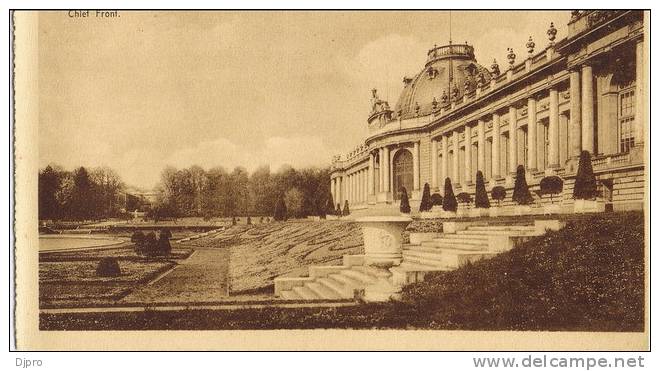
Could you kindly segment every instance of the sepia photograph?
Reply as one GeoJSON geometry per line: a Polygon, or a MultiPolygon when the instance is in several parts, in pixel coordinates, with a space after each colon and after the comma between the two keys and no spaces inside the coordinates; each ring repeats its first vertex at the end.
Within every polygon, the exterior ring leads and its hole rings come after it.
{"type": "Polygon", "coordinates": [[[137,349],[199,350],[217,346],[167,341],[177,332],[200,341],[215,334],[246,334],[235,337],[234,349],[401,350],[547,349],[592,350],[649,350],[650,194],[650,10],[465,10],[381,11],[83,10],[11,11],[15,117],[16,339],[19,349],[125,349],[131,341],[137,349]],[[113,335],[103,346],[92,340],[113,335]]]}

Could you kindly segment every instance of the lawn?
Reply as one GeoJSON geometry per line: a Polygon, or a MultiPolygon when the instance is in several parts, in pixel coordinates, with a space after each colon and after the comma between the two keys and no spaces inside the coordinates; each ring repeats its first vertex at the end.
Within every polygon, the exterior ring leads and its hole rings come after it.
{"type": "Polygon", "coordinates": [[[148,258],[137,255],[132,248],[120,248],[46,253],[40,253],[39,272],[39,293],[40,307],[75,306],[83,306],[106,305],[114,302],[176,265],[176,260],[186,258],[193,251],[189,249],[174,249],[172,255],[166,258],[148,258]],[[113,257],[117,259],[122,273],[116,277],[100,277],[96,275],[96,269],[99,262],[103,257],[113,257]]]}
{"type": "Polygon", "coordinates": [[[170,312],[45,314],[40,315],[40,328],[46,330],[88,330],[189,329],[289,329],[312,328],[391,328],[414,329],[595,331],[644,331],[644,221],[642,212],[596,214],[569,221],[566,228],[531,240],[512,250],[491,259],[468,265],[453,271],[432,275],[424,282],[404,287],[402,301],[335,308],[306,308],[292,309],[274,308],[225,311],[191,310],[170,312]]]}

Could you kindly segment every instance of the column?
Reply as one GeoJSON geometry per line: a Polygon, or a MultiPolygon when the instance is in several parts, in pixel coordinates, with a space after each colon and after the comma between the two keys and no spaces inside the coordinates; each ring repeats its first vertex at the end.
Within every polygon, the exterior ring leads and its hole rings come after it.
{"type": "Polygon", "coordinates": [[[558,110],[558,93],[556,87],[554,87],[549,90],[549,113],[548,136],[549,143],[548,146],[548,167],[559,167],[559,132],[558,127],[559,123],[558,110]]]}
{"type": "Polygon", "coordinates": [[[352,206],[353,202],[353,178],[352,174],[349,174],[347,177],[347,197],[346,197],[350,205],[351,204],[352,206]]]}
{"type": "Polygon", "coordinates": [[[419,141],[418,143],[417,141],[413,143],[413,187],[416,191],[420,189],[419,164],[419,141]]]}
{"type": "Polygon", "coordinates": [[[477,158],[478,170],[485,172],[485,123],[483,119],[479,119],[477,126],[478,145],[477,152],[477,158]]]}
{"type": "Polygon", "coordinates": [[[528,160],[527,169],[537,169],[537,114],[536,99],[533,97],[528,97],[528,122],[527,126],[528,134],[528,160]]]}
{"type": "Polygon", "coordinates": [[[516,173],[516,169],[518,164],[517,155],[517,114],[515,106],[510,106],[509,109],[509,158],[510,162],[509,167],[509,173],[516,173]]]}
{"type": "Polygon", "coordinates": [[[464,167],[465,165],[465,184],[468,184],[472,182],[472,177],[473,173],[472,169],[471,142],[471,128],[468,123],[466,123],[464,132],[465,136],[464,142],[465,150],[465,157],[464,155],[465,162],[464,167]]]}
{"type": "Polygon", "coordinates": [[[440,186],[440,190],[441,188],[444,196],[444,182],[445,178],[449,177],[448,170],[448,149],[449,143],[448,136],[447,136],[443,134],[442,137],[442,176],[440,186]]]}
{"type": "Polygon", "coordinates": [[[331,188],[333,203],[333,210],[335,209],[338,197],[337,186],[337,177],[335,177],[335,178],[331,180],[331,188]]]}
{"type": "Polygon", "coordinates": [[[438,144],[436,139],[432,138],[431,141],[431,183],[430,185],[432,190],[436,190],[438,187],[438,176],[437,172],[438,166],[438,144]]]}
{"type": "Polygon", "coordinates": [[[594,121],[593,104],[594,106],[593,97],[593,82],[592,67],[588,65],[584,65],[582,68],[582,96],[581,94],[582,102],[581,112],[582,124],[582,150],[586,150],[593,154],[594,151],[594,121]]]}
{"type": "Polygon", "coordinates": [[[500,153],[500,118],[499,114],[493,112],[492,119],[492,139],[491,158],[492,174],[492,178],[495,179],[500,176],[500,161],[499,157],[500,153]]]}
{"type": "Polygon", "coordinates": [[[336,187],[337,195],[337,199],[335,200],[335,204],[339,203],[342,208],[343,206],[343,199],[342,199],[344,192],[343,194],[342,188],[343,184],[342,183],[342,177],[340,176],[336,178],[337,182],[337,189],[336,187]]]}
{"type": "Polygon", "coordinates": [[[453,184],[457,184],[459,177],[459,135],[458,131],[454,131],[452,136],[453,142],[453,160],[452,158],[453,166],[451,180],[453,184]]]}
{"type": "Polygon", "coordinates": [[[390,167],[389,154],[389,150],[388,146],[383,148],[384,162],[385,166],[384,167],[384,183],[384,192],[389,192],[390,190],[390,167]]]}
{"type": "Polygon", "coordinates": [[[580,78],[580,72],[576,69],[570,71],[570,110],[569,135],[569,157],[577,157],[580,155],[581,147],[581,101],[580,78]]]}
{"type": "Polygon", "coordinates": [[[646,120],[645,116],[646,112],[645,107],[645,102],[644,91],[645,83],[644,74],[645,70],[644,51],[644,44],[642,40],[639,40],[636,45],[636,76],[635,80],[636,85],[635,90],[635,121],[634,146],[643,145],[645,138],[645,126],[646,120]]]}
{"type": "Polygon", "coordinates": [[[366,169],[363,169],[361,172],[361,201],[363,204],[366,200],[366,196],[367,184],[366,185],[367,178],[366,169]]]}
{"type": "Polygon", "coordinates": [[[384,175],[383,177],[384,171],[384,152],[383,148],[379,148],[379,193],[385,192],[384,191],[384,175]]]}
{"type": "Polygon", "coordinates": [[[368,176],[367,183],[368,195],[374,195],[374,177],[375,161],[375,157],[372,151],[369,155],[369,161],[368,176]]]}

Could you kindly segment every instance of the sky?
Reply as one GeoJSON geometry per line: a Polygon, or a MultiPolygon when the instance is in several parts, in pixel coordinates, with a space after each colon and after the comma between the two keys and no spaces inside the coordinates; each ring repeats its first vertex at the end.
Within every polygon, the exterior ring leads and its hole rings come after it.
{"type": "MultiPolygon", "coordinates": [[[[138,12],[124,11],[114,18],[73,18],[65,12],[41,13],[39,20],[39,166],[55,163],[65,168],[107,166],[113,168],[128,185],[149,189],[158,184],[164,166],[187,167],[195,164],[207,169],[220,165],[228,170],[240,165],[250,170],[266,164],[274,171],[285,164],[297,167],[329,165],[332,155],[343,154],[360,144],[367,135],[370,91],[374,87],[393,107],[403,86],[402,76],[417,74],[423,67],[428,49],[449,41],[449,12],[138,12]]],[[[543,12],[535,11],[486,12],[452,11],[452,42],[473,44],[477,61],[489,68],[494,58],[505,67],[508,46],[513,48],[521,62],[530,35],[540,50],[548,44],[546,33],[551,20],[558,29],[557,41],[565,36],[570,11],[543,12]]]]}

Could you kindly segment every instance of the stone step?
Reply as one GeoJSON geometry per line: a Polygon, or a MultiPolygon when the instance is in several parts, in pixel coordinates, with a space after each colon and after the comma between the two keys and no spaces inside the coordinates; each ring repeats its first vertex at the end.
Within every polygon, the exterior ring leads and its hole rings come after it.
{"type": "Polygon", "coordinates": [[[429,243],[421,246],[426,248],[445,249],[451,249],[468,251],[474,251],[486,249],[488,245],[487,243],[477,244],[468,244],[456,242],[433,241],[429,243]]]}
{"type": "Polygon", "coordinates": [[[291,290],[284,290],[286,291],[282,291],[280,295],[281,298],[287,300],[303,300],[303,298],[299,295],[291,290]]]}
{"type": "Polygon", "coordinates": [[[352,268],[355,269],[377,279],[380,278],[386,278],[390,276],[390,274],[389,270],[385,269],[381,269],[369,266],[363,266],[356,266],[352,268]]]}
{"type": "Polygon", "coordinates": [[[317,282],[327,287],[336,293],[343,298],[353,298],[353,288],[339,281],[332,277],[328,276],[329,277],[318,278],[317,282]]]}
{"type": "Polygon", "coordinates": [[[404,255],[402,263],[409,263],[421,265],[434,267],[440,270],[452,268],[452,266],[447,264],[442,260],[430,259],[429,258],[406,254],[404,255]]]}
{"type": "Polygon", "coordinates": [[[442,237],[434,239],[428,243],[432,244],[433,243],[438,243],[449,244],[456,243],[464,245],[488,245],[488,236],[484,236],[487,238],[482,238],[474,239],[469,237],[461,238],[460,237],[454,238],[450,238],[442,237]]]}
{"type": "Polygon", "coordinates": [[[341,275],[347,276],[352,279],[360,282],[362,287],[376,282],[377,278],[361,271],[353,268],[358,268],[353,266],[351,269],[344,270],[339,273],[341,275]]]}
{"type": "Polygon", "coordinates": [[[333,279],[343,284],[347,287],[349,287],[352,289],[360,288],[364,287],[365,283],[352,277],[338,273],[334,273],[336,274],[330,274],[328,277],[333,279]]]}
{"type": "Polygon", "coordinates": [[[319,296],[313,291],[308,287],[305,285],[303,286],[298,286],[291,289],[303,299],[306,300],[316,300],[323,299],[319,296]]]}
{"type": "Polygon", "coordinates": [[[532,232],[537,230],[535,226],[528,226],[504,225],[502,226],[472,226],[465,229],[468,231],[528,231],[532,232]]]}
{"type": "Polygon", "coordinates": [[[472,236],[476,235],[489,236],[505,235],[516,236],[536,236],[542,234],[535,231],[526,231],[504,230],[494,230],[490,231],[486,230],[466,230],[462,231],[457,231],[456,234],[459,235],[465,235],[472,236]]]}
{"type": "MultiPolygon", "coordinates": [[[[488,236],[487,234],[477,233],[463,233],[459,234],[453,233],[446,233],[448,234],[443,234],[435,239],[439,239],[440,238],[445,239],[460,240],[467,239],[477,241],[481,240],[482,241],[487,241],[488,240],[488,236]]],[[[459,232],[463,232],[465,231],[461,231],[459,232]]]]}
{"type": "Polygon", "coordinates": [[[337,299],[341,299],[342,295],[325,285],[317,281],[318,282],[312,282],[305,285],[319,297],[323,299],[327,299],[332,300],[337,299]]]}

